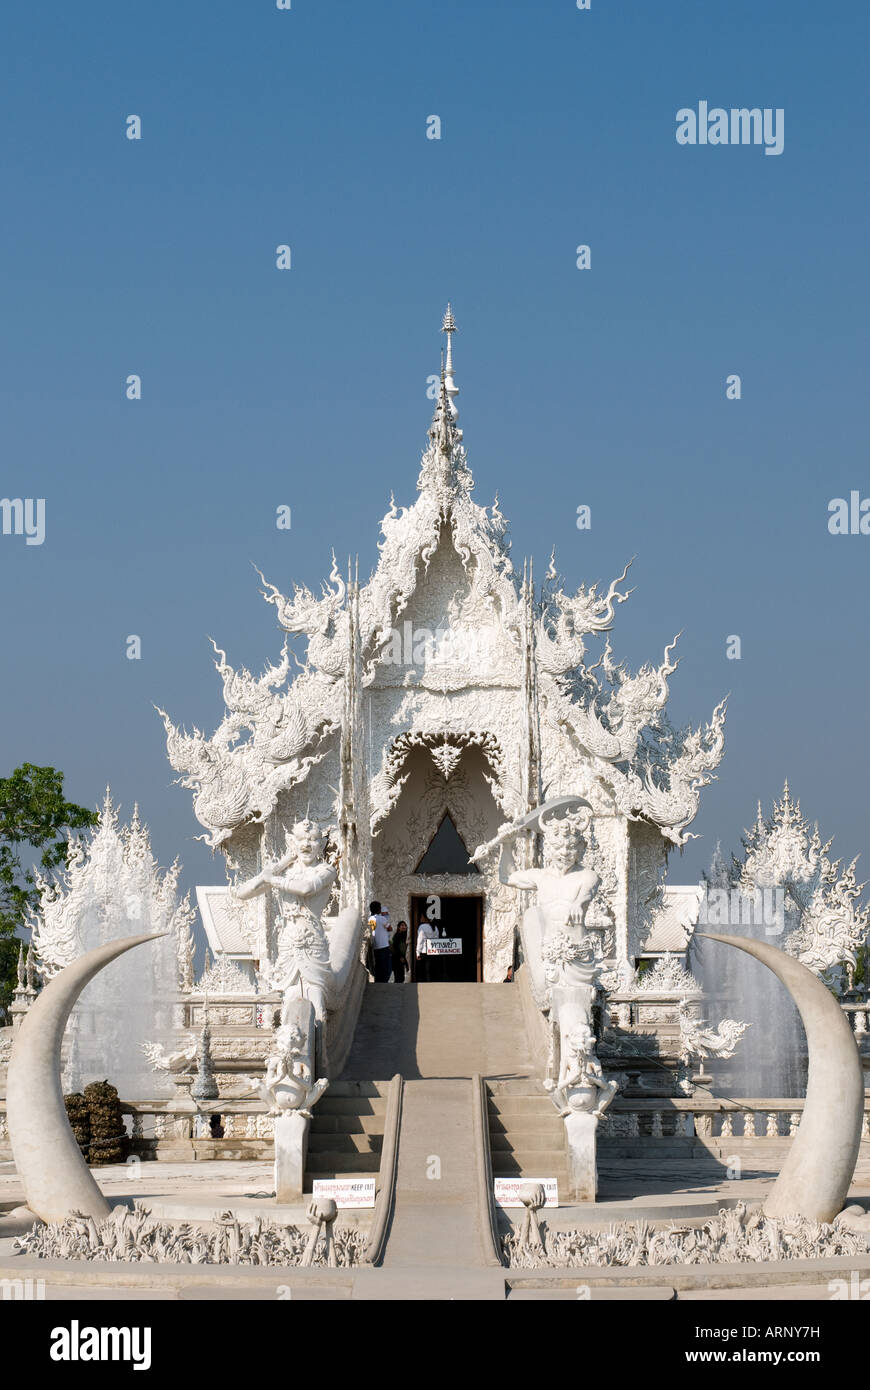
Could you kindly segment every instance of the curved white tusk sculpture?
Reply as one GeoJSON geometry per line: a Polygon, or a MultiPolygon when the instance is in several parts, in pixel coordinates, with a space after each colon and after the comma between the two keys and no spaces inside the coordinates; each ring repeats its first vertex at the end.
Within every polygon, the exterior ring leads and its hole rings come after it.
{"type": "Polygon", "coordinates": [[[739,948],[765,964],[787,988],[801,1016],[806,1035],[808,1052],[808,1080],[803,1115],[782,1170],[763,1206],[764,1214],[773,1218],[797,1214],[809,1219],[830,1224],[842,1209],[852,1179],[859,1150],[864,1106],[863,1065],[849,1025],[837,1001],[817,976],[795,959],[770,944],[750,938],[704,932],[700,936],[739,948]]]}
{"type": "Polygon", "coordinates": [[[90,951],[62,970],[44,989],[27,1014],[14,1041],[7,1076],[7,1118],[11,1147],[29,1210],[46,1222],[58,1222],[76,1211],[99,1220],[110,1214],[110,1209],[82,1155],[65,1112],[60,1074],[61,1044],[66,1023],[81,991],[103,967],[139,943],[159,939],[158,935],[140,935],[115,941],[90,951]]]}

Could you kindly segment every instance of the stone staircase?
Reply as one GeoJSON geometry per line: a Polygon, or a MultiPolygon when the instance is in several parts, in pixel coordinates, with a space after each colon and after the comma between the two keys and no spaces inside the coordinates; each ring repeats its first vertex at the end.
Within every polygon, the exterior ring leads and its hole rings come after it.
{"type": "Polygon", "coordinates": [[[310,1190],[314,1179],[376,1175],[379,1171],[389,1085],[386,1081],[334,1081],[313,1110],[309,1138],[305,1190],[310,1190]]]}
{"type": "Polygon", "coordinates": [[[568,1191],[569,1171],[564,1125],[543,1085],[530,1079],[511,1081],[491,1081],[487,1083],[487,1105],[493,1177],[554,1178],[558,1180],[560,1195],[568,1191]]]}

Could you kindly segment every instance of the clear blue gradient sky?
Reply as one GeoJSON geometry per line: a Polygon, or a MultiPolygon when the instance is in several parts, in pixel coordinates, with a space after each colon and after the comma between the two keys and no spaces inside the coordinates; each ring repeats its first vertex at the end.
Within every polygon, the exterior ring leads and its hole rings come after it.
{"type": "Polygon", "coordinates": [[[788,776],[804,808],[845,857],[870,850],[867,798],[867,537],[828,534],[828,499],[866,491],[868,139],[866,76],[870,10],[852,1],[595,0],[585,13],[572,0],[399,2],[232,0],[156,0],[140,5],[11,2],[3,11],[0,56],[3,495],[46,498],[46,543],[0,536],[5,618],[1,769],[29,761],[62,767],[72,799],[96,805],[107,782],[127,813],[138,799],[162,863],[181,855],[187,885],[224,879],[198,834],[188,792],[174,786],[155,704],[211,732],[223,709],[206,633],[253,670],[278,653],[281,639],[250,562],[285,590],[326,577],[331,546],[369,572],[391,488],[401,504],[413,500],[445,300],[454,302],[462,423],[481,503],[499,492],[518,560],[533,553],[542,575],[552,544],[568,581],[610,580],[636,552],[633,597],[618,610],[613,649],[635,667],[684,629],[670,709],[676,721],[703,719],[730,689],[726,757],[694,827],[703,837],[671,865],[671,881],[694,881],[719,838],[727,849],[788,776]],[[785,150],[776,158],[757,147],[679,147],[676,110],[698,104],[785,108],[785,150]],[[142,374],[143,401],[124,399],[127,374],[142,374]],[[725,377],[742,375],[743,400],[725,401],[725,377]],[[275,270],[276,245],[292,245],[293,270],[275,270]],[[592,245],[592,270],[575,269],[576,244],[592,245]],[[274,528],[279,503],[293,507],[292,531],[274,528]],[[743,660],[725,660],[727,635],[741,635],[743,660]],[[592,506],[592,531],[576,530],[577,504],[592,506]],[[142,636],[142,660],[125,659],[127,634],[142,636]],[[142,117],[142,141],[125,139],[125,118],[142,117]],[[442,140],[426,140],[428,115],[442,117],[442,140]]]}

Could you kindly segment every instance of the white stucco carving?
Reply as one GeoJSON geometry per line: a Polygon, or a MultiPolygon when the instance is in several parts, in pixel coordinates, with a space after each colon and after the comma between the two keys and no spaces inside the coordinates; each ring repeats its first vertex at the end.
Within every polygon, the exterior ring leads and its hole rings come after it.
{"type": "Polygon", "coordinates": [[[649,970],[645,971],[633,987],[637,992],[655,994],[682,994],[689,993],[701,996],[702,987],[695,977],[682,965],[678,956],[667,953],[660,957],[649,970]]]}
{"type": "Polygon", "coordinates": [[[818,975],[824,975],[835,989],[841,991],[857,962],[857,951],[867,943],[870,930],[870,906],[860,903],[863,886],[856,881],[856,858],[843,869],[841,860],[830,859],[831,840],[823,843],[818,828],[801,815],[800,802],[793,802],[787,781],[780,801],[774,801],[771,815],[765,818],[760,802],[755,823],[743,836],[743,858],[733,860],[730,868],[719,853],[707,881],[706,921],[710,926],[726,925],[733,910],[732,890],[737,890],[739,908],[747,914],[755,901],[759,902],[758,920],[768,911],[773,893],[779,893],[782,902],[781,915],[766,924],[777,929],[775,943],[818,975]]]}
{"type": "Polygon", "coordinates": [[[588,910],[600,885],[599,875],[583,860],[593,809],[580,798],[559,798],[545,804],[512,825],[504,826],[495,839],[476,848],[475,859],[484,860],[499,847],[499,879],[512,889],[535,893],[535,904],[524,913],[522,931],[525,964],[531,973],[532,994],[549,1021],[550,1045],[547,1074],[543,1082],[565,1123],[570,1165],[570,1186],[575,1200],[595,1200],[597,1184],[596,1135],[598,1120],[614,1099],[619,1084],[605,1078],[596,1053],[594,1010],[601,983],[603,959],[602,939],[608,925],[606,917],[596,930],[588,921],[588,910]],[[544,865],[516,867],[513,848],[516,839],[533,827],[543,836],[544,865]]]}
{"type": "Polygon", "coordinates": [[[523,1231],[512,1232],[504,1238],[505,1254],[511,1267],[662,1266],[720,1263],[736,1263],[820,1259],[836,1256],[866,1256],[868,1232],[845,1222],[824,1224],[795,1215],[775,1220],[739,1201],[733,1208],[722,1209],[700,1227],[653,1225],[644,1221],[614,1222],[607,1228],[547,1231],[545,1238],[535,1246],[523,1239],[523,1231]]]}
{"type": "Polygon", "coordinates": [[[326,859],[326,835],[311,818],[294,823],[280,859],[268,861],[256,875],[234,885],[234,897],[242,904],[268,895],[273,901],[275,932],[259,961],[260,980],[267,989],[280,992],[285,1010],[291,1001],[310,1001],[317,1024],[317,1071],[324,1076],[328,1071],[327,1043],[328,1015],[341,1010],[351,984],[353,972],[363,970],[359,962],[362,926],[360,917],[353,908],[343,910],[335,917],[325,916],[337,878],[337,871],[326,859]]]}
{"type": "MultiPolygon", "coordinates": [[[[627,568],[600,593],[596,584],[565,585],[552,558],[542,586],[536,584],[531,561],[514,569],[506,520],[498,505],[478,506],[458,418],[452,312],[445,317],[447,348],[443,379],[419,473],[417,499],[408,507],[392,502],[382,521],[377,566],[366,583],[333,567],[320,596],[298,585],[289,597],[265,579],[262,588],[286,636],[280,659],[258,676],[233,668],[215,646],[227,713],[214,735],[185,734],[164,715],[170,761],[194,796],[194,810],[211,844],[225,851],[230,882],[245,881],[281,855],[288,830],[305,815],[335,833],[338,906],[364,910],[369,896],[388,904],[394,921],[410,918],[414,895],[474,893],[483,899],[483,979],[501,980],[510,965],[518,916],[491,860],[480,864],[480,875],[428,876],[415,870],[437,826],[448,810],[468,847],[490,840],[502,824],[561,794],[583,795],[594,813],[589,855],[601,885],[588,922],[600,931],[611,977],[625,973],[643,936],[649,893],[638,894],[634,877],[649,869],[659,883],[665,871],[665,847],[684,843],[704,785],[712,778],[723,751],[724,702],[703,728],[676,730],[666,716],[669,684],[677,666],[669,643],[660,662],[632,674],[613,659],[609,636],[618,608],[628,599],[627,568]],[[592,661],[589,648],[605,639],[603,651],[592,661]]],[[[244,934],[254,959],[270,958],[279,926],[276,901],[269,897],[243,906],[244,934]]],[[[522,852],[535,862],[536,845],[529,840],[522,852]]]]}
{"type": "Polygon", "coordinates": [[[732,1057],[749,1024],[731,1019],[722,1019],[717,1030],[707,1027],[703,1021],[692,1016],[686,1000],[680,1000],[678,1007],[678,1018],[680,1030],[679,1055],[681,1061],[687,1066],[693,1057],[705,1060],[712,1057],[723,1059],[732,1057]]]}
{"type": "Polygon", "coordinates": [[[563,1117],[579,1110],[597,1118],[607,1109],[618,1091],[617,1080],[606,1080],[595,1052],[595,1036],[591,1026],[581,1024],[568,1034],[563,1043],[558,1081],[551,1093],[554,1104],[563,1117]]]}
{"type": "MultiPolygon", "coordinates": [[[[146,1207],[116,1206],[105,1219],[77,1216],[61,1222],[35,1225],[32,1231],[15,1240],[17,1250],[38,1258],[195,1264],[248,1265],[287,1267],[309,1264],[341,1266],[358,1265],[363,1261],[367,1234],[354,1228],[342,1228],[330,1233],[331,1239],[312,1243],[311,1234],[291,1225],[269,1222],[260,1217],[249,1223],[241,1222],[233,1212],[216,1212],[210,1224],[175,1223],[154,1218],[146,1207]]],[[[322,1219],[309,1214],[309,1219],[316,1224],[319,1237],[322,1219]]]]}
{"type": "Polygon", "coordinates": [[[36,869],[35,880],[41,903],[31,919],[32,939],[44,976],[49,980],[95,944],[132,933],[169,934],[175,952],[177,987],[187,993],[193,986],[194,939],[191,928],[195,915],[188,896],[178,898],[179,860],[162,872],[152,852],[149,833],[135,806],[129,825],[119,825],[119,814],[107,789],[97,826],[84,838],[69,837],[68,864],[48,880],[36,869]]]}
{"type": "Polygon", "coordinates": [[[256,1093],[267,1106],[269,1115],[277,1116],[289,1111],[299,1112],[302,1117],[311,1119],[311,1110],[328,1086],[328,1079],[324,1077],[315,1080],[315,1061],[314,1016],[309,1000],[285,1000],[280,1024],[274,1036],[274,1045],[266,1060],[264,1077],[260,1080],[249,1078],[240,1078],[241,1094],[246,1090],[256,1093]]]}
{"type": "Polygon", "coordinates": [[[156,1072],[174,1075],[183,1075],[194,1070],[198,1061],[198,1041],[194,1038],[188,1040],[181,1049],[168,1053],[161,1044],[147,1041],[142,1043],[141,1047],[152,1069],[156,1072]]]}
{"type": "MultiPolygon", "coordinates": [[[[196,985],[196,993],[206,996],[251,995],[251,982],[239,965],[228,956],[220,953],[204,971],[196,985]]],[[[215,1016],[214,1009],[211,1016],[219,1021],[215,1016]]]]}

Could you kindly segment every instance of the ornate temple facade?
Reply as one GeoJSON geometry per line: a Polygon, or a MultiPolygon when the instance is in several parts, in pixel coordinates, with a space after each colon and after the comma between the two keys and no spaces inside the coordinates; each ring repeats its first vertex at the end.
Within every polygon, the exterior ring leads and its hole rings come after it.
{"type": "MultiPolygon", "coordinates": [[[[706,726],[677,730],[667,717],[668,685],[678,663],[669,644],[660,663],[631,673],[613,657],[609,636],[618,607],[629,598],[626,569],[601,593],[595,584],[567,589],[552,560],[539,587],[530,562],[515,567],[499,502],[478,506],[458,418],[453,315],[447,308],[440,390],[411,506],[392,505],[382,521],[378,563],[367,583],[333,565],[320,596],[297,586],[290,597],[263,578],[263,594],[285,635],[279,658],[259,675],[233,667],[216,647],[227,713],[213,735],[179,729],[163,711],[170,763],[193,794],[195,813],[212,846],[225,854],[227,884],[197,890],[212,950],[233,959],[260,990],[271,988],[277,952],[277,907],[270,893],[242,901],[235,889],[285,853],[293,825],[308,818],[329,835],[326,855],[338,872],[329,911],[362,910],[375,897],[414,930],[425,911],[463,941],[465,978],[502,981],[515,960],[518,917],[517,893],[500,881],[494,855],[472,856],[505,825],[559,796],[583,797],[593,810],[585,860],[600,881],[586,921],[600,934],[603,980],[612,988],[627,985],[641,956],[683,949],[698,904],[695,892],[664,887],[668,851],[686,841],[702,789],[712,778],[723,753],[725,706],[719,703],[706,726]]],[[[519,852],[529,866],[540,861],[540,837],[532,828],[519,852]]]]}

